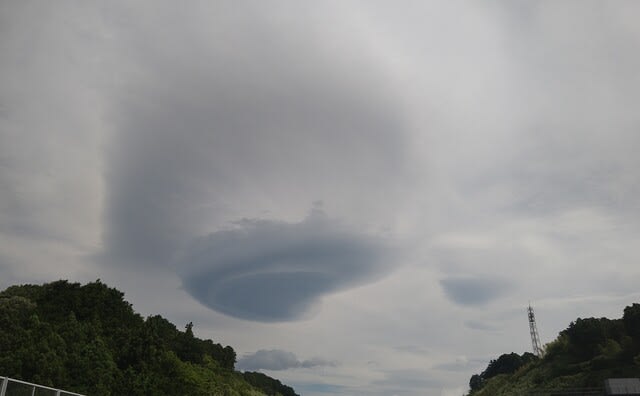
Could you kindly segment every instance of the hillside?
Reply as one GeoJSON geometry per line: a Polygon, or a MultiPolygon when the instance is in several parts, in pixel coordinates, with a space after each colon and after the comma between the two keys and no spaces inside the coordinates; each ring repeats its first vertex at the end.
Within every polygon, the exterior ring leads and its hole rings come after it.
{"type": "Polygon", "coordinates": [[[604,379],[611,378],[640,377],[640,303],[625,307],[623,317],[619,319],[595,318],[577,319],[558,335],[557,339],[547,345],[545,355],[540,359],[529,353],[521,355],[514,353],[502,355],[497,359],[491,361],[486,370],[470,378],[470,396],[510,396],[523,395],[535,390],[593,387],[598,388],[602,387],[604,379]]]}
{"type": "Polygon", "coordinates": [[[266,395],[297,396],[293,389],[261,373],[240,373],[234,370],[236,354],[233,348],[195,337],[190,322],[183,332],[161,316],[152,316],[145,319],[134,311],[121,292],[98,281],[82,285],[65,281],[59,281],[47,284],[12,286],[0,293],[0,375],[56,387],[93,396],[122,395],[202,395],[253,396],[266,395]]]}

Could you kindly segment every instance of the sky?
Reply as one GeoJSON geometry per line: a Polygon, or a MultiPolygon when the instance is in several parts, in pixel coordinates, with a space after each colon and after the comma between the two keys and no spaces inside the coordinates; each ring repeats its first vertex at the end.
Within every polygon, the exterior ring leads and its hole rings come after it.
{"type": "Polygon", "coordinates": [[[534,306],[542,343],[548,343],[576,317],[621,317],[624,306],[640,301],[637,241],[640,236],[640,111],[640,3],[629,1],[314,1],[23,1],[0,1],[0,287],[65,279],[84,283],[98,279],[123,291],[138,313],[163,316],[180,326],[193,321],[195,335],[235,347],[239,370],[260,370],[285,382],[305,396],[344,395],[458,396],[466,391],[469,378],[502,353],[531,351],[526,306],[534,306]]]}

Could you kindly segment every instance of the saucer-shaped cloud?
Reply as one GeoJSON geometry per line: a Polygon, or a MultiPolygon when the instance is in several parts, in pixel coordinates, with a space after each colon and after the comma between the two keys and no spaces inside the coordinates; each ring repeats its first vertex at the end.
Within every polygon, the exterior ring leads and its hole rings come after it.
{"type": "Polygon", "coordinates": [[[440,283],[444,290],[446,296],[453,302],[460,305],[483,305],[503,295],[509,290],[511,285],[503,279],[486,277],[460,276],[443,278],[440,283]]]}
{"type": "Polygon", "coordinates": [[[324,214],[316,212],[299,223],[290,223],[261,220],[246,220],[237,224],[237,228],[215,232],[195,243],[180,264],[185,288],[192,296],[207,307],[234,317],[258,321],[290,321],[303,317],[320,297],[331,292],[367,282],[381,275],[388,268],[389,246],[385,241],[379,238],[355,232],[327,218],[324,214]]]}

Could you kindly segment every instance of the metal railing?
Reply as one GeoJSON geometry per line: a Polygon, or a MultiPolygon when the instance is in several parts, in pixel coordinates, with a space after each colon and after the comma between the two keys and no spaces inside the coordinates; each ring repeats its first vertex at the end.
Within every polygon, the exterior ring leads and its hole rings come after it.
{"type": "Polygon", "coordinates": [[[80,394],[31,383],[6,377],[0,377],[0,396],[85,396],[80,394]]]}

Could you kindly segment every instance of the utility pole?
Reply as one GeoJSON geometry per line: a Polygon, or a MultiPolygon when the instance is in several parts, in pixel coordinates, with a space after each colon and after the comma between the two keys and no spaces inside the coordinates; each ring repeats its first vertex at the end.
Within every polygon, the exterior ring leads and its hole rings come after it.
{"type": "Polygon", "coordinates": [[[544,352],[542,348],[538,332],[533,309],[529,303],[528,310],[528,316],[529,322],[530,332],[532,343],[533,353],[540,358],[542,357],[544,352]]]}

